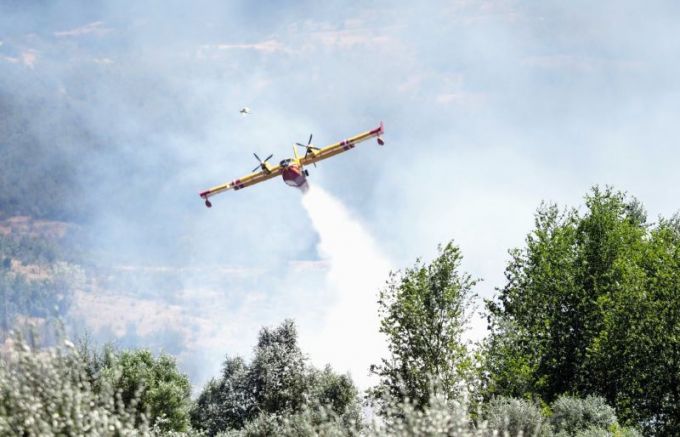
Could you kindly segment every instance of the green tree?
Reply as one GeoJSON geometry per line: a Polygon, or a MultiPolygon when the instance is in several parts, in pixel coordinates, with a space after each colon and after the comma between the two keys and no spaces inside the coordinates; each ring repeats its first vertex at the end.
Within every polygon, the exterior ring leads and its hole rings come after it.
{"type": "Polygon", "coordinates": [[[315,405],[316,409],[323,408],[328,413],[340,418],[346,430],[347,429],[353,429],[361,420],[361,414],[358,402],[358,390],[349,376],[335,373],[328,364],[323,370],[319,370],[312,368],[309,373],[310,383],[310,398],[315,405]]]}
{"type": "Polygon", "coordinates": [[[460,250],[451,242],[439,248],[439,255],[429,264],[424,264],[419,260],[411,267],[401,272],[392,273],[385,288],[381,290],[378,303],[381,320],[380,329],[387,337],[390,356],[382,359],[382,364],[371,366],[371,371],[380,377],[380,384],[370,392],[374,399],[399,403],[408,398],[417,409],[426,406],[432,396],[442,395],[449,399],[458,398],[472,365],[470,354],[461,337],[466,327],[473,298],[472,289],[476,283],[469,274],[458,272],[462,258],[460,250]]]}
{"type": "Polygon", "coordinates": [[[243,359],[239,357],[233,358],[227,357],[223,365],[222,376],[218,379],[211,379],[198,397],[194,406],[191,411],[191,422],[196,428],[207,431],[210,436],[218,432],[230,429],[241,429],[252,416],[254,409],[254,400],[248,386],[248,368],[243,359]]]}
{"type": "Polygon", "coordinates": [[[297,342],[297,332],[293,321],[287,320],[275,328],[264,328],[260,331],[252,362],[248,364],[239,357],[226,359],[221,377],[210,381],[200,394],[191,413],[191,421],[194,427],[213,435],[221,432],[244,430],[245,435],[274,434],[291,434],[296,429],[318,430],[329,429],[341,430],[345,435],[357,433],[360,421],[360,409],[357,390],[349,376],[335,374],[330,367],[318,370],[309,365],[297,342]]]}
{"type": "Polygon", "coordinates": [[[490,397],[497,395],[531,398],[538,397],[549,404],[563,393],[603,396],[624,423],[640,425],[648,434],[677,435],[680,431],[680,397],[678,379],[680,367],[680,234],[674,220],[662,220],[656,225],[648,224],[641,204],[623,193],[595,188],[586,198],[586,208],[582,214],[575,210],[560,211],[556,205],[541,206],[536,215],[535,229],[527,236],[525,248],[510,251],[511,258],[506,269],[507,284],[501,289],[497,300],[488,303],[490,334],[485,346],[485,396],[490,397]]]}
{"type": "Polygon", "coordinates": [[[305,358],[297,343],[297,331],[292,320],[285,320],[282,325],[274,329],[262,329],[259,335],[258,341],[254,351],[254,358],[249,367],[247,378],[249,387],[253,394],[253,399],[256,410],[273,414],[281,412],[291,412],[300,411],[301,407],[305,402],[305,396],[307,389],[307,371],[305,363],[305,358]]]}
{"type": "Polygon", "coordinates": [[[89,363],[89,374],[94,376],[96,386],[111,386],[121,397],[125,405],[136,409],[139,418],[143,413],[151,424],[163,431],[186,431],[189,426],[189,411],[191,407],[191,387],[188,378],[177,369],[174,358],[164,354],[154,357],[149,350],[137,350],[117,352],[110,350],[89,363]]]}
{"type": "Polygon", "coordinates": [[[601,302],[607,309],[601,329],[591,348],[590,364],[598,384],[595,388],[615,405],[620,417],[639,424],[647,434],[680,435],[680,228],[676,217],[671,220],[663,220],[645,237],[645,243],[634,255],[633,260],[622,268],[622,282],[628,284],[625,293],[616,293],[601,302]]]}

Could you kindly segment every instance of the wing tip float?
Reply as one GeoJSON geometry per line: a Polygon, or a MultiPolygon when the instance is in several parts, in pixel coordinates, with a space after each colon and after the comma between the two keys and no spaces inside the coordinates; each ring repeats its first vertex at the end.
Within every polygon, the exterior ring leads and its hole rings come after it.
{"type": "Polygon", "coordinates": [[[282,160],[278,165],[274,166],[267,163],[272,154],[262,162],[255,153],[260,165],[253,170],[254,172],[239,179],[202,191],[198,194],[205,202],[207,208],[213,207],[209,198],[215,195],[228,190],[238,190],[259,183],[282,174],[284,182],[288,185],[299,189],[305,193],[308,188],[307,177],[310,173],[304,169],[305,165],[314,164],[316,167],[316,162],[326,159],[354,148],[356,144],[375,137],[379,146],[385,145],[383,137],[384,131],[384,125],[382,120],[377,128],[322,148],[315,147],[311,145],[312,134],[307,145],[296,143],[297,146],[306,147],[307,151],[304,156],[300,158],[294,148],[294,157],[282,160]],[[259,171],[255,172],[259,166],[259,171]]]}

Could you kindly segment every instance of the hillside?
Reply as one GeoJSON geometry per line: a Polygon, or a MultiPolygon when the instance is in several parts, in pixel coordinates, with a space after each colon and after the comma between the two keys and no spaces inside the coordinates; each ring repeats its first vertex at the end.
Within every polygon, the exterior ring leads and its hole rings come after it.
{"type": "Polygon", "coordinates": [[[62,317],[69,313],[76,291],[85,287],[85,279],[82,268],[73,261],[72,247],[65,247],[77,226],[65,222],[45,220],[35,220],[27,216],[13,216],[0,220],[0,258],[2,262],[0,273],[0,290],[2,294],[2,333],[4,338],[10,329],[20,326],[26,322],[43,327],[47,321],[62,317]]]}
{"type": "Polygon", "coordinates": [[[248,284],[251,272],[222,266],[186,267],[167,265],[112,264],[97,262],[88,250],[82,249],[85,230],[82,226],[68,222],[33,218],[26,216],[5,216],[0,222],[0,313],[2,317],[1,334],[4,340],[12,329],[36,327],[42,337],[50,339],[56,321],[73,338],[88,337],[97,344],[110,342],[127,347],[147,347],[153,350],[169,352],[176,356],[196,384],[201,384],[212,370],[209,365],[189,359],[196,354],[220,348],[225,328],[214,324],[237,302],[254,302],[242,288],[248,284]],[[218,292],[229,283],[238,288],[227,295],[218,292]]]}

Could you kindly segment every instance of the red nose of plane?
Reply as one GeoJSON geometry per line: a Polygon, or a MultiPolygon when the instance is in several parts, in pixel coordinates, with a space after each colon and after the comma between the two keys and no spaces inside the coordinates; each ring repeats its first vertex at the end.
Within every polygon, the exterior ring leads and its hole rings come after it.
{"type": "Polygon", "coordinates": [[[306,182],[306,178],[304,173],[298,165],[290,165],[283,171],[282,176],[286,184],[290,186],[298,187],[302,187],[306,182]]]}

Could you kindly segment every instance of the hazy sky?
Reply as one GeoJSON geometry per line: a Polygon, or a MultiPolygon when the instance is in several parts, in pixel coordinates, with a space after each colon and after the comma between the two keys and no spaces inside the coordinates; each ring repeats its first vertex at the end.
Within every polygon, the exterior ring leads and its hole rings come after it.
{"type": "MultiPolygon", "coordinates": [[[[674,1],[567,1],[329,2],[215,1],[186,2],[0,2],[0,90],[5,98],[45,102],[27,128],[49,150],[83,150],[71,163],[83,186],[73,199],[91,204],[93,244],[101,248],[102,263],[180,267],[180,291],[169,298],[160,290],[144,301],[145,320],[156,320],[156,331],[171,330],[170,342],[189,343],[190,333],[212,332],[210,342],[197,346],[181,360],[199,381],[215,370],[225,353],[248,353],[259,327],[290,317],[301,322],[301,332],[326,323],[344,291],[331,285],[332,258],[319,247],[321,231],[301,203],[301,195],[278,180],[215,198],[212,210],[204,208],[196,193],[249,172],[256,164],[251,152],[283,159],[291,154],[290,145],[314,132],[314,144],[325,145],[385,123],[385,147],[366,142],[349,153],[311,168],[311,182],[339,201],[338,208],[368,236],[382,263],[396,269],[435,255],[437,244],[453,239],[462,247],[466,270],[485,281],[475,291],[489,298],[502,283],[508,249],[521,245],[541,200],[577,207],[590,186],[609,184],[641,199],[653,219],[679,210],[680,60],[679,3],[674,1]],[[73,145],[66,134],[75,125],[89,134],[73,145]],[[245,105],[254,113],[243,118],[238,111],[245,105]]],[[[142,338],[142,323],[126,319],[142,338]]],[[[107,296],[114,310],[122,297],[107,296]]]]}

